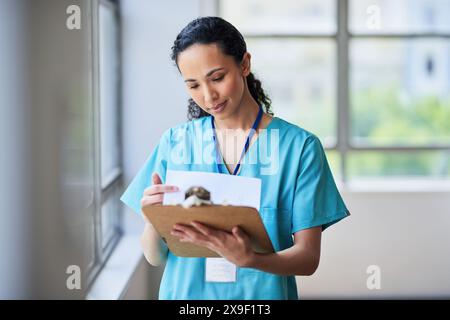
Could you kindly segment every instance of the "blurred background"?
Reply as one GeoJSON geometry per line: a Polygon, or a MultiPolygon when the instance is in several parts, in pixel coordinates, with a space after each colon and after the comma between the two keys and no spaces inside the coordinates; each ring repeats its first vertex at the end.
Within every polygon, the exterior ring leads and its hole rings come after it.
{"type": "Polygon", "coordinates": [[[335,179],[352,216],[323,233],[321,265],[312,277],[297,277],[300,298],[308,299],[450,298],[450,0],[277,0],[0,0],[0,103],[2,114],[0,118],[0,299],[156,299],[163,267],[154,268],[147,263],[140,249],[139,238],[143,228],[143,220],[121,204],[119,196],[146,160],[164,130],[187,120],[187,94],[180,76],[170,60],[170,49],[177,34],[188,22],[199,16],[216,15],[225,18],[243,33],[252,57],[252,69],[272,99],[275,114],[318,135],[325,147],[335,179]]]}

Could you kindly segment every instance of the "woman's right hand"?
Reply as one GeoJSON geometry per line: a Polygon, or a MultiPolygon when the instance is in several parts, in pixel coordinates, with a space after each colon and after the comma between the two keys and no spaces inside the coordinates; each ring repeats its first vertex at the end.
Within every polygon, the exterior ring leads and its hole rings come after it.
{"type": "Polygon", "coordinates": [[[169,192],[175,192],[179,191],[179,187],[168,185],[163,184],[159,175],[155,172],[152,176],[152,181],[153,185],[145,189],[142,197],[140,202],[141,208],[147,205],[155,205],[162,204],[163,198],[164,193],[169,192]]]}
{"type": "MultiPolygon", "coordinates": [[[[167,248],[161,239],[159,234],[148,219],[145,214],[142,214],[146,222],[140,241],[146,258],[149,263],[155,266],[159,266],[167,258],[167,248]]],[[[141,204],[141,208],[147,205],[155,205],[162,204],[164,192],[174,192],[179,191],[179,188],[175,186],[163,185],[161,179],[157,173],[153,173],[152,178],[152,186],[145,189],[140,202],[141,204]]]]}

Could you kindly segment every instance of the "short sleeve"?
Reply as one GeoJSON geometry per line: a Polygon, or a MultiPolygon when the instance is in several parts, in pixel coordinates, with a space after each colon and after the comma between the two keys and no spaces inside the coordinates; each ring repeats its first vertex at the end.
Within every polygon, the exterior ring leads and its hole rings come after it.
{"type": "Polygon", "coordinates": [[[152,173],[157,172],[164,184],[166,175],[167,163],[170,147],[170,130],[167,130],[162,136],[158,144],[155,148],[142,167],[136,175],[120,198],[121,201],[133,210],[136,214],[141,215],[141,207],[140,203],[144,190],[152,184],[152,173]]]}
{"type": "Polygon", "coordinates": [[[344,203],[340,194],[337,188],[327,161],[325,153],[319,139],[315,136],[311,134],[306,140],[300,158],[300,166],[297,174],[294,198],[292,220],[292,233],[305,229],[321,226],[323,230],[342,219],[350,214],[344,203]]]}

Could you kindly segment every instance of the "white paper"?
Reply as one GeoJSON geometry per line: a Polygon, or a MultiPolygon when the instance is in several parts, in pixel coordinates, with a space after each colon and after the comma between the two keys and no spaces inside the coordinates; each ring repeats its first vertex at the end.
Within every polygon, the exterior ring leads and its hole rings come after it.
{"type": "MultiPolygon", "coordinates": [[[[261,188],[261,180],[256,178],[243,177],[234,175],[205,172],[197,172],[168,170],[166,174],[166,184],[176,186],[181,190],[178,192],[164,193],[163,205],[179,204],[184,201],[185,191],[192,186],[202,186],[210,192],[212,204],[220,204],[236,205],[254,207],[259,211],[260,206],[261,188]]],[[[212,282],[236,282],[237,266],[223,258],[205,258],[205,281],[212,282]]]]}
{"type": "Polygon", "coordinates": [[[210,282],[236,282],[236,274],[237,266],[223,258],[207,258],[205,264],[206,262],[205,271],[205,281],[210,282]]]}
{"type": "Polygon", "coordinates": [[[184,200],[185,191],[192,186],[199,186],[203,187],[209,191],[211,195],[211,201],[215,204],[221,205],[225,203],[229,205],[234,205],[254,207],[259,211],[260,206],[261,186],[261,180],[257,178],[242,177],[228,174],[224,174],[205,172],[180,171],[168,170],[166,174],[166,180],[165,184],[177,186],[180,190],[179,192],[164,193],[163,205],[168,205],[181,204],[184,200]]]}

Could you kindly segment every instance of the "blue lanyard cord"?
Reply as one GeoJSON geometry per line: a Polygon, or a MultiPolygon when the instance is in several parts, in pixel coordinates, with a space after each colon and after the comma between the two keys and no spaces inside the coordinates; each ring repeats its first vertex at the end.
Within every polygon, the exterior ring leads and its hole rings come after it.
{"type": "MultiPolygon", "coordinates": [[[[248,150],[251,139],[253,135],[257,129],[262,118],[263,112],[263,110],[261,106],[260,106],[258,114],[254,122],[246,141],[245,145],[238,163],[234,170],[233,175],[235,175],[238,173],[241,163],[242,160],[248,150]]],[[[213,131],[213,137],[215,145],[216,157],[216,161],[217,167],[219,172],[222,173],[221,166],[220,168],[220,163],[222,163],[223,159],[219,157],[220,151],[218,147],[216,134],[215,129],[214,118],[215,117],[211,116],[211,123],[213,131]]]]}

